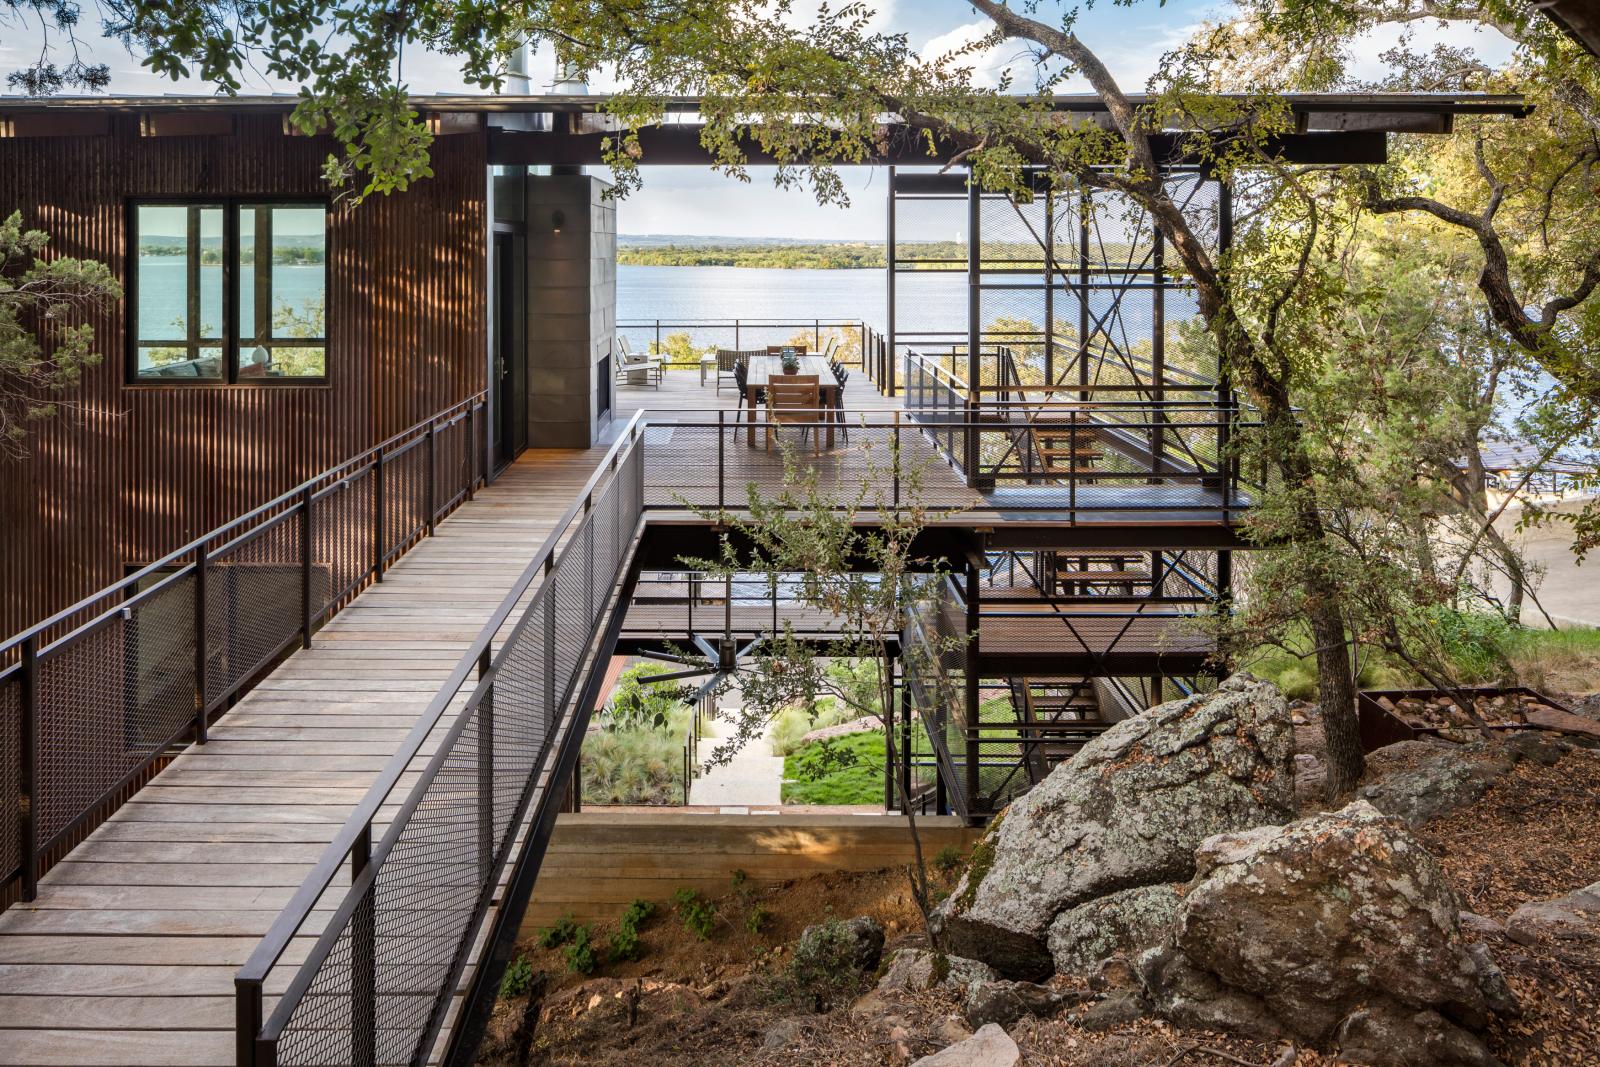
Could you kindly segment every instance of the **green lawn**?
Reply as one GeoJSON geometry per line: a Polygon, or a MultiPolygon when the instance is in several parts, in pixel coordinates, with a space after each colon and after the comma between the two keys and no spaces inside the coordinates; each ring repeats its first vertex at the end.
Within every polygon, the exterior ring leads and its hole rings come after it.
{"type": "Polygon", "coordinates": [[[807,744],[785,757],[782,801],[787,804],[828,805],[870,805],[883,803],[885,746],[881,731],[872,731],[845,735],[807,744]]]}

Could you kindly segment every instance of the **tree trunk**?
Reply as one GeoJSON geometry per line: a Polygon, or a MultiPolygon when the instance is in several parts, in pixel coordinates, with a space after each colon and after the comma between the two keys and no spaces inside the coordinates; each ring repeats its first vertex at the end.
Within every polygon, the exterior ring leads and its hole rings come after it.
{"type": "Polygon", "coordinates": [[[1365,770],[1364,753],[1359,734],[1356,688],[1343,618],[1334,599],[1322,597],[1308,614],[1317,653],[1319,703],[1327,752],[1328,777],[1327,782],[1328,800],[1334,801],[1354,788],[1365,770]]]}
{"type": "MultiPolygon", "coordinates": [[[[1354,670],[1343,612],[1341,588],[1313,558],[1302,580],[1306,619],[1311,632],[1317,665],[1319,702],[1327,750],[1329,798],[1334,799],[1352,789],[1366,770],[1359,734],[1354,670]]],[[[1327,540],[1316,493],[1314,473],[1286,383],[1271,372],[1228,308],[1219,309],[1220,338],[1231,365],[1240,369],[1243,384],[1260,411],[1264,432],[1269,436],[1267,455],[1276,467],[1285,492],[1292,494],[1290,541],[1298,545],[1315,545],[1327,540]]]]}

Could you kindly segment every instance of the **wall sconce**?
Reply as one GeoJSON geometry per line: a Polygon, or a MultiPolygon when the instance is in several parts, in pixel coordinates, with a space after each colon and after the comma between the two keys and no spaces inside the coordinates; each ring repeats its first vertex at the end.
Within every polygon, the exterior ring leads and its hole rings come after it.
{"type": "Polygon", "coordinates": [[[558,234],[562,232],[562,229],[566,222],[566,217],[564,211],[557,209],[552,214],[551,218],[552,228],[552,232],[558,234]]]}

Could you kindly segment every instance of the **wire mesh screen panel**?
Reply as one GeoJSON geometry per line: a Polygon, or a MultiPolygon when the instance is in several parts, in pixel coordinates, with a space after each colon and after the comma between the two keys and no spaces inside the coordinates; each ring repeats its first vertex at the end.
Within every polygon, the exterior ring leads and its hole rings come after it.
{"type": "Polygon", "coordinates": [[[0,828],[0,886],[20,872],[23,851],[19,813],[13,805],[20,805],[23,733],[22,728],[23,703],[21,670],[14,668],[0,678],[0,797],[5,805],[6,818],[0,828]]]}
{"type": "Polygon", "coordinates": [[[950,508],[968,507],[977,501],[938,452],[934,440],[908,418],[898,424],[884,419],[830,422],[827,413],[819,412],[816,419],[800,423],[769,423],[760,413],[754,421],[684,422],[647,428],[645,436],[646,506],[710,511],[747,508],[751,491],[768,500],[787,490],[803,497],[812,484],[819,499],[843,505],[859,501],[864,508],[909,501],[914,493],[927,506],[950,508]]]}
{"type": "Polygon", "coordinates": [[[38,660],[37,759],[35,774],[35,814],[38,838],[43,846],[189,728],[195,721],[194,660],[194,583],[191,573],[174,576],[72,641],[45,651],[38,660]]]}
{"type": "Polygon", "coordinates": [[[383,492],[384,508],[385,556],[389,557],[399,553],[426,528],[428,520],[427,495],[428,455],[424,437],[417,437],[388,454],[384,463],[384,483],[383,492]]]}
{"type": "Polygon", "coordinates": [[[375,487],[374,467],[369,466],[317,494],[312,511],[312,575],[313,611],[319,617],[328,613],[365,583],[370,576],[373,562],[373,526],[375,487]]]}
{"type": "Polygon", "coordinates": [[[215,552],[206,563],[205,608],[206,674],[208,704],[213,704],[231,692],[278,656],[303,627],[301,514],[298,508],[283,512],[215,552]]]}
{"type": "Polygon", "coordinates": [[[334,908],[332,919],[261,1033],[279,1064],[407,1064],[427,1061],[524,814],[544,792],[565,787],[551,773],[557,737],[573,727],[574,697],[642,514],[642,452],[636,445],[621,457],[609,481],[593,493],[537,588],[500,629],[510,628],[483,677],[444,695],[459,709],[422,775],[406,797],[360,878],[348,887],[331,883],[322,889],[324,906],[334,908]]]}
{"type": "Polygon", "coordinates": [[[920,719],[940,774],[944,778],[951,805],[957,814],[966,817],[971,811],[966,793],[965,692],[968,671],[967,644],[953,594],[947,591],[924,598],[909,607],[906,631],[902,636],[902,668],[915,715],[920,719]]]}
{"type": "Polygon", "coordinates": [[[1051,232],[1049,199],[1041,194],[1023,204],[1006,195],[984,194],[980,204],[980,256],[983,270],[1002,272],[1010,271],[1042,273],[1045,268],[1051,232]]]}
{"type": "Polygon", "coordinates": [[[9,879],[23,866],[23,898],[30,895],[32,882],[146,782],[168,749],[199,729],[201,711],[214,712],[226,697],[249,685],[312,624],[334,613],[374,576],[379,455],[396,455],[394,477],[384,477],[389,556],[407,547],[422,527],[426,483],[420,444],[431,427],[442,422],[451,443],[440,471],[445,493],[437,510],[442,514],[463,496],[476,466],[467,446],[469,433],[482,439],[481,397],[474,397],[343,463],[168,554],[0,645],[0,662],[15,661],[0,681],[0,805],[13,814],[0,838],[0,876],[9,879]],[[35,741],[25,752],[21,732],[22,682],[32,665],[35,741]],[[30,803],[36,829],[32,850],[17,829],[24,803],[30,803]],[[21,793],[28,768],[34,772],[31,798],[21,793]]]}

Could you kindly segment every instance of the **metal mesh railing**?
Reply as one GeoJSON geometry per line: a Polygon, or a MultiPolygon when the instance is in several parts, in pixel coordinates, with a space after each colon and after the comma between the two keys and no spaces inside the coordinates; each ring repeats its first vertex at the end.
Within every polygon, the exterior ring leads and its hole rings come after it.
{"type": "Polygon", "coordinates": [[[785,490],[786,468],[814,482],[819,497],[867,507],[916,503],[940,510],[989,509],[1048,512],[1070,523],[1112,513],[1150,513],[1230,523],[1251,504],[1232,461],[1216,462],[1216,437],[1243,425],[1234,414],[1195,404],[1029,405],[993,403],[982,407],[975,422],[970,405],[957,409],[953,388],[941,373],[912,362],[907,398],[922,404],[907,411],[851,417],[833,409],[815,411],[815,417],[770,424],[763,414],[751,419],[743,409],[675,414],[672,422],[646,427],[647,507],[713,511],[745,508],[752,486],[766,497],[785,490]]]}
{"type": "Polygon", "coordinates": [[[743,350],[785,345],[804,345],[809,351],[820,354],[832,347],[835,359],[848,366],[863,366],[878,334],[863,320],[839,318],[796,318],[632,319],[620,318],[615,329],[635,353],[650,353],[665,358],[667,367],[698,368],[700,356],[722,349],[743,350]]]}
{"type": "Polygon", "coordinates": [[[481,483],[484,397],[480,394],[355,457],[172,553],[0,645],[0,738],[0,803],[9,814],[0,824],[0,901],[31,900],[42,873],[154,772],[177,745],[205,739],[208,720],[296,643],[306,644],[317,626],[370,581],[381,581],[385,564],[481,483]],[[430,480],[428,462],[444,456],[430,480]]]}
{"type": "Polygon", "coordinates": [[[608,616],[621,623],[619,584],[627,569],[645,503],[642,420],[636,419],[460,660],[402,745],[238,975],[240,1061],[267,1064],[418,1064],[428,1062],[502,874],[518,849],[540,848],[564,775],[585,727],[579,688],[602,672],[600,630],[608,616]],[[320,914],[330,915],[305,963],[285,962],[284,950],[320,914]],[[434,738],[438,746],[401,800],[400,780],[434,738]],[[287,990],[264,1020],[264,991],[285,973],[287,990]],[[388,826],[373,845],[380,809],[388,826]],[[531,810],[534,830],[518,841],[531,810]],[[399,808],[389,820],[386,806],[398,800],[399,808]],[[351,882],[338,877],[348,862],[351,882]]]}
{"type": "Polygon", "coordinates": [[[966,688],[969,670],[967,637],[952,590],[944,589],[908,607],[906,628],[900,640],[904,681],[933,752],[933,761],[947,787],[948,806],[958,815],[965,819],[974,813],[962,784],[966,781],[968,752],[965,727],[966,688]]]}

